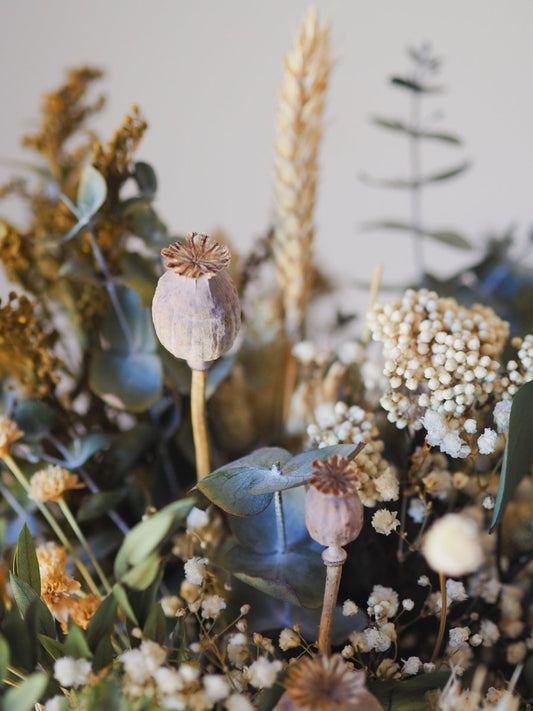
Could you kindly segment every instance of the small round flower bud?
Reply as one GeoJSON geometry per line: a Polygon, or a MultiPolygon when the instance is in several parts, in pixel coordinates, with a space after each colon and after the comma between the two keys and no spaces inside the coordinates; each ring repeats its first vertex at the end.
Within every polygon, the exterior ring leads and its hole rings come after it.
{"type": "Polygon", "coordinates": [[[337,548],[355,540],[361,531],[363,523],[363,505],[357,492],[359,484],[357,473],[349,459],[333,454],[328,460],[317,460],[313,462],[314,473],[309,482],[309,487],[306,493],[305,506],[306,524],[311,537],[321,545],[337,548]]]}
{"type": "Polygon", "coordinates": [[[156,333],[162,345],[176,357],[186,360],[191,368],[201,370],[208,368],[211,361],[215,360],[230,349],[240,328],[241,312],[238,295],[234,284],[226,269],[230,261],[229,250],[205,234],[189,233],[186,243],[176,242],[161,251],[167,271],[159,278],[152,305],[152,316],[156,333]]]}

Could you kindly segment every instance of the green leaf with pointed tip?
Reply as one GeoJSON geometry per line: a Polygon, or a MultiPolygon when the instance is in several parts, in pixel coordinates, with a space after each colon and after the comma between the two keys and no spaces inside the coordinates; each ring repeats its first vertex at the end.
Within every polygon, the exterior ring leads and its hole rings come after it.
{"type": "Polygon", "coordinates": [[[305,484],[311,477],[313,473],[312,464],[314,460],[325,460],[334,454],[344,457],[354,456],[362,449],[362,445],[346,444],[320,448],[303,452],[287,461],[279,470],[274,467],[263,474],[260,479],[247,488],[243,484],[243,490],[247,490],[248,494],[257,495],[272,493],[276,491],[284,491],[305,484]]]}
{"type": "Polygon", "coordinates": [[[83,170],[80,177],[76,200],[76,204],[83,218],[90,218],[98,211],[106,199],[107,193],[107,187],[106,182],[102,174],[92,165],[88,165],[83,170]]]}
{"type": "Polygon", "coordinates": [[[282,466],[291,458],[287,450],[276,447],[265,447],[230,463],[216,470],[198,483],[198,489],[208,498],[225,511],[237,516],[247,516],[256,514],[265,509],[271,501],[272,494],[252,497],[248,493],[253,484],[259,484],[261,480],[269,475],[272,467],[278,464],[282,466]]]}
{"type": "Polygon", "coordinates": [[[109,638],[113,630],[116,621],[118,601],[114,595],[110,594],[101,602],[91,619],[87,628],[87,642],[91,651],[95,652],[100,640],[105,637],[109,638]]]}
{"type": "Polygon", "coordinates": [[[6,639],[2,636],[0,636],[0,685],[6,676],[7,672],[7,668],[10,663],[10,652],[9,645],[6,639]]]}
{"type": "Polygon", "coordinates": [[[114,653],[113,646],[109,637],[102,637],[99,641],[95,651],[92,663],[93,670],[96,673],[112,664],[114,659],[114,653]]]}
{"type": "Polygon", "coordinates": [[[118,603],[120,607],[126,615],[129,620],[135,625],[138,626],[139,623],[134,611],[129,601],[127,594],[125,590],[120,584],[116,583],[113,587],[112,592],[118,603]]]}
{"type": "Polygon", "coordinates": [[[417,130],[400,120],[388,119],[381,117],[372,117],[372,122],[376,125],[391,130],[403,133],[409,136],[439,141],[458,146],[462,144],[461,139],[453,134],[421,130],[417,130]]]}
{"type": "Polygon", "coordinates": [[[41,590],[41,583],[38,560],[34,543],[30,531],[25,523],[21,529],[18,539],[13,562],[13,573],[20,579],[31,586],[37,596],[40,596],[41,590]]]}
{"type": "Polygon", "coordinates": [[[114,571],[116,577],[121,578],[125,575],[129,567],[139,565],[163,544],[177,529],[185,520],[195,501],[192,497],[188,498],[179,500],[165,507],[149,518],[136,525],[125,538],[115,558],[114,571]]]}
{"type": "MultiPolygon", "coordinates": [[[[472,246],[471,242],[464,236],[452,230],[440,229],[442,230],[418,230],[418,234],[460,249],[471,250],[472,246]]],[[[374,230],[379,229],[401,231],[411,235],[415,232],[413,226],[409,223],[398,221],[374,221],[362,224],[362,229],[367,230],[374,230]]]]}
{"type": "Polygon", "coordinates": [[[224,554],[223,564],[235,577],[267,594],[290,603],[309,608],[319,608],[323,601],[325,578],[325,567],[318,551],[306,548],[302,548],[282,554],[259,555],[237,545],[224,554]]]}
{"type": "Polygon", "coordinates": [[[121,578],[121,582],[136,590],[144,590],[149,587],[158,576],[161,569],[161,559],[155,551],[128,570],[121,578]]]}
{"type": "Polygon", "coordinates": [[[10,582],[14,599],[21,616],[24,620],[31,615],[33,622],[37,627],[38,631],[51,637],[55,636],[55,624],[49,609],[43,600],[35,591],[30,584],[11,574],[10,577],[10,582]]]}
{"type": "Polygon", "coordinates": [[[28,676],[18,687],[9,689],[3,699],[3,709],[7,711],[12,709],[18,711],[33,711],[35,705],[42,697],[47,687],[49,678],[45,673],[37,672],[28,676]]]}
{"type": "Polygon", "coordinates": [[[157,179],[156,174],[152,166],[145,162],[140,161],[135,163],[133,176],[142,194],[145,198],[150,199],[154,196],[157,190],[157,179]]]}
{"type": "Polygon", "coordinates": [[[65,647],[64,643],[60,642],[54,638],[44,634],[38,634],[38,639],[41,644],[53,661],[61,657],[65,656],[65,647]]]}
{"type": "Polygon", "coordinates": [[[69,626],[68,634],[65,643],[65,650],[66,656],[72,657],[76,659],[92,659],[92,653],[89,647],[85,634],[81,628],[71,622],[69,626]]]}
{"type": "Polygon", "coordinates": [[[89,384],[92,390],[96,394],[109,405],[120,410],[128,410],[134,412],[141,412],[145,411],[161,398],[163,382],[163,377],[161,361],[156,354],[139,352],[125,353],[109,350],[96,353],[91,360],[89,372],[89,384]]]}
{"type": "Polygon", "coordinates": [[[143,628],[143,637],[150,639],[160,644],[163,644],[165,636],[166,626],[166,619],[160,604],[156,604],[151,609],[147,619],[143,628]]]}
{"type": "Polygon", "coordinates": [[[533,461],[533,380],[522,385],[514,396],[512,403],[507,438],[502,465],[501,475],[490,529],[491,533],[499,522],[512,495],[522,479],[531,469],[533,461]]]}

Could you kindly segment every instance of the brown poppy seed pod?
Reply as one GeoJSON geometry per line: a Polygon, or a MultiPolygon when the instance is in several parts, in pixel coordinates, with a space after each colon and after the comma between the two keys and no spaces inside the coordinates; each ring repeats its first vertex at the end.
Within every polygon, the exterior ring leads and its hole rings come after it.
{"type": "Polygon", "coordinates": [[[241,309],[235,285],[226,270],[231,258],[229,250],[207,235],[193,232],[187,235],[186,243],[176,242],[161,251],[167,271],[159,278],[152,304],[152,317],[156,333],[162,345],[176,357],[186,360],[192,369],[205,370],[214,361],[230,349],[240,328],[241,320],[241,309]]]}
{"type": "Polygon", "coordinates": [[[364,518],[363,505],[357,492],[359,483],[356,469],[349,459],[337,455],[333,455],[326,460],[315,460],[312,464],[314,472],[310,480],[305,501],[305,519],[310,536],[321,545],[336,549],[356,539],[362,529],[364,518]]]}

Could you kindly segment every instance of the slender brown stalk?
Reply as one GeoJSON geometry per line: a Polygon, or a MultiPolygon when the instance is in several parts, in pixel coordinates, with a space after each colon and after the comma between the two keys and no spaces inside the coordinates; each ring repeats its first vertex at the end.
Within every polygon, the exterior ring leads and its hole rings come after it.
{"type": "Polygon", "coordinates": [[[431,663],[435,663],[436,660],[443,642],[446,627],[447,617],[447,602],[446,579],[444,573],[439,572],[439,580],[441,596],[441,613],[439,629],[437,638],[431,659],[431,663]]]}
{"type": "MultiPolygon", "coordinates": [[[[374,270],[370,287],[367,314],[371,311],[376,301],[383,272],[383,265],[379,264],[374,268],[374,270]]],[[[370,339],[370,329],[368,321],[367,321],[364,328],[363,335],[363,342],[368,343],[370,339]]]]}
{"type": "Polygon", "coordinates": [[[342,566],[346,559],[347,555],[343,548],[336,546],[331,546],[323,552],[322,557],[327,568],[326,573],[326,581],[322,611],[319,625],[318,644],[319,652],[329,656],[331,649],[331,639],[333,622],[340,584],[342,572],[342,566]]]}
{"type": "Polygon", "coordinates": [[[191,414],[196,462],[197,476],[198,482],[210,473],[209,446],[207,428],[205,392],[206,388],[207,370],[192,369],[191,397],[191,414]]]}

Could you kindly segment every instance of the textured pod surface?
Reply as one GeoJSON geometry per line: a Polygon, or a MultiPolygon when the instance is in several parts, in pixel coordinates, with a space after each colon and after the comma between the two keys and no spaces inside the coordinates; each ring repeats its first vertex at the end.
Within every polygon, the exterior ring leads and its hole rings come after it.
{"type": "Polygon", "coordinates": [[[204,369],[209,362],[218,358],[231,348],[239,330],[241,321],[241,310],[236,288],[227,272],[221,271],[210,278],[201,277],[196,279],[184,276],[169,270],[162,275],[158,282],[152,305],[152,314],[155,331],[162,345],[176,357],[187,360],[190,366],[204,369]]]}
{"type": "Polygon", "coordinates": [[[357,493],[341,496],[320,491],[311,485],[306,492],[305,509],[305,520],[310,536],[321,545],[328,546],[343,546],[357,538],[362,528],[364,519],[364,512],[363,505],[357,493]]]}

